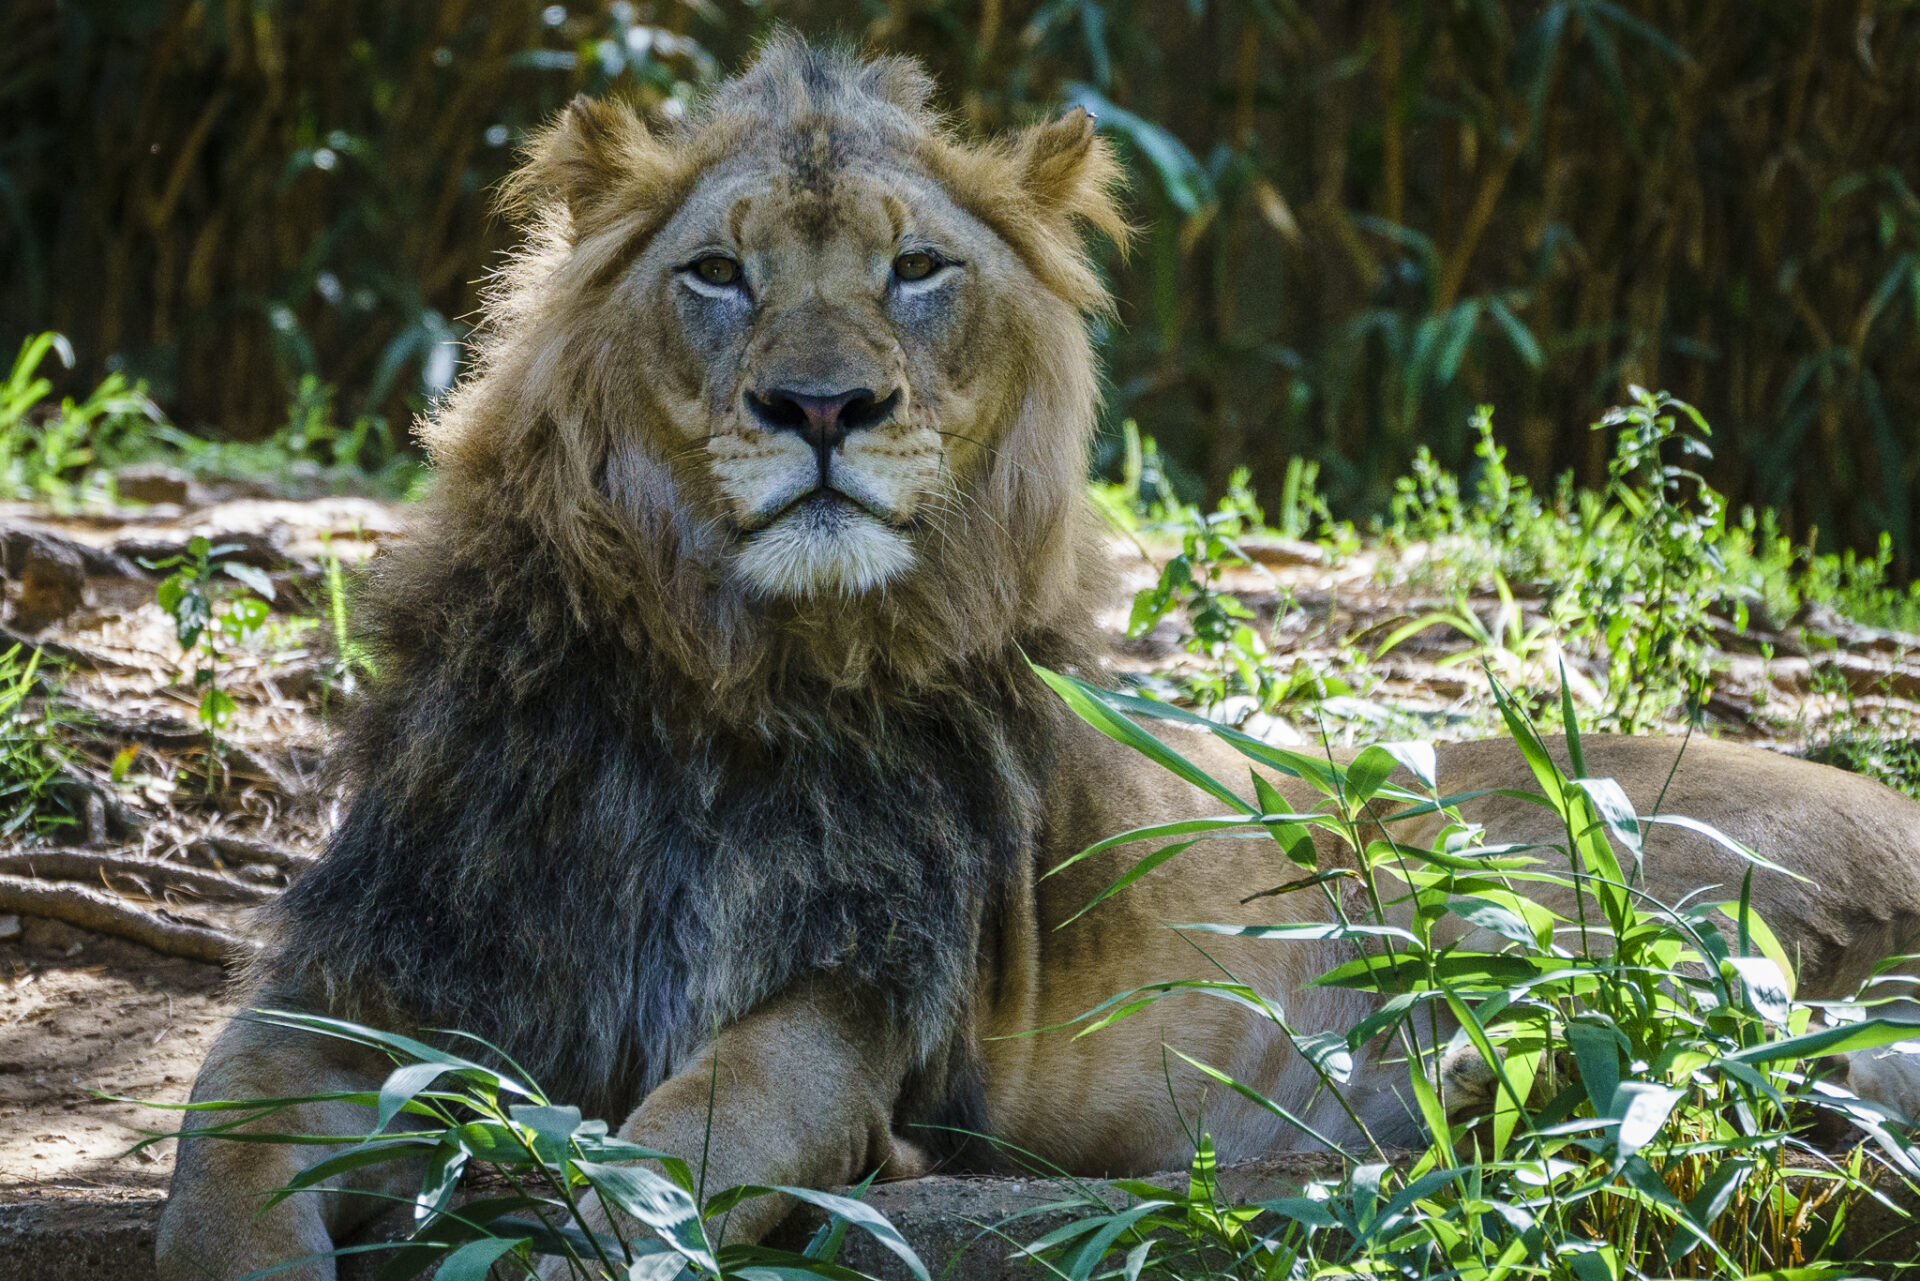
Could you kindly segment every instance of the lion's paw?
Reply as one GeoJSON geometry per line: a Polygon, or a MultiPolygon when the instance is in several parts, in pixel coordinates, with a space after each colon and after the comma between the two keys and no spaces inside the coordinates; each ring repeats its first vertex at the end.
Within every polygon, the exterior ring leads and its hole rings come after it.
{"type": "Polygon", "coordinates": [[[1489,1112],[1495,1103],[1499,1081],[1498,1073],[1471,1043],[1450,1050],[1442,1059],[1440,1071],[1448,1115],[1452,1117],[1489,1112]]]}
{"type": "Polygon", "coordinates": [[[1910,1121],[1920,1119],[1920,1042],[1909,1042],[1899,1046],[1857,1051],[1847,1055],[1848,1065],[1847,1086],[1860,1098],[1886,1106],[1910,1121]]]}

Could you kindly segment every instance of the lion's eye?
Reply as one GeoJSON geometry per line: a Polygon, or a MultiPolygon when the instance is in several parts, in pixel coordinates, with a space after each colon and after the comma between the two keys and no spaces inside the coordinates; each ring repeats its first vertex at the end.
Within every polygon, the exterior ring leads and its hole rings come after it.
{"type": "Polygon", "coordinates": [[[910,251],[899,256],[894,263],[894,271],[897,278],[903,281],[912,282],[923,280],[933,275],[940,265],[939,261],[931,254],[923,251],[910,251]]]}
{"type": "Polygon", "coordinates": [[[730,286],[740,282],[741,268],[737,261],[724,255],[712,255],[696,261],[692,268],[693,273],[706,283],[717,286],[730,286]]]}

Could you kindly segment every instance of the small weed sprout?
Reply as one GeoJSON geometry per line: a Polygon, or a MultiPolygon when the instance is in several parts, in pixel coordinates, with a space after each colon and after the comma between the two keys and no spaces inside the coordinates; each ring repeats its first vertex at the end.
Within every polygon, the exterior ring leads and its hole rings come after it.
{"type": "MultiPolygon", "coordinates": [[[[1148,635],[1169,617],[1181,622],[1181,647],[1204,664],[1200,670],[1180,673],[1170,693],[1212,711],[1237,698],[1247,698],[1262,712],[1296,700],[1317,701],[1352,691],[1343,675],[1303,661],[1281,672],[1274,665],[1270,629],[1261,628],[1258,613],[1222,584],[1228,570],[1238,568],[1265,573],[1275,593],[1274,624],[1292,609],[1292,595],[1239,544],[1248,535],[1273,533],[1251,489],[1248,469],[1235,469],[1227,493],[1210,512],[1180,498],[1168,480],[1157,448],[1130,419],[1125,425],[1122,481],[1091,487],[1096,505],[1149,556],[1140,535],[1179,539],[1180,549],[1161,566],[1156,582],[1134,596],[1126,632],[1134,639],[1148,635]]],[[[1296,539],[1312,527],[1327,558],[1336,562],[1357,548],[1357,535],[1350,524],[1335,522],[1314,485],[1318,467],[1296,459],[1290,471],[1278,533],[1296,539]]]]}
{"type": "Polygon", "coordinates": [[[365,646],[354,637],[350,621],[350,590],[342,559],[333,547],[331,537],[323,537],[322,544],[323,585],[327,618],[333,642],[333,654],[325,670],[325,690],[329,697],[335,688],[351,696],[361,681],[374,675],[374,661],[365,646]]]}
{"type": "Polygon", "coordinates": [[[237,544],[212,545],[206,537],[194,537],[184,553],[148,564],[148,568],[173,570],[157,587],[158,604],[174,621],[178,641],[185,650],[198,655],[192,683],[200,693],[198,713],[202,725],[215,734],[226,727],[238,705],[219,682],[223,640],[230,645],[241,645],[266,622],[275,590],[270,576],[258,567],[224,559],[242,548],[237,544]]]}
{"type": "Polygon", "coordinates": [[[1188,652],[1206,661],[1208,669],[1185,680],[1182,692],[1204,707],[1216,707],[1234,693],[1251,694],[1264,709],[1277,703],[1283,691],[1271,677],[1267,641],[1259,629],[1257,614],[1220,585],[1227,568],[1255,564],[1236,542],[1243,534],[1263,528],[1263,517],[1247,486],[1248,475],[1244,467],[1236,472],[1228,494],[1211,514],[1177,500],[1161,501],[1159,531],[1179,533],[1182,549],[1163,566],[1157,584],[1135,596],[1127,628],[1129,636],[1145,636],[1170,614],[1179,613],[1188,628],[1182,643],[1188,652]]]}

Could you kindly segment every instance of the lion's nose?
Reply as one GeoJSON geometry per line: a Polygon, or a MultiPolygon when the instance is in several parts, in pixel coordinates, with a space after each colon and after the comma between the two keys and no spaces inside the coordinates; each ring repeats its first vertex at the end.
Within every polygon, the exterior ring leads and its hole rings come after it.
{"type": "Polygon", "coordinates": [[[795,431],[823,456],[839,445],[851,432],[877,426],[887,420],[901,399],[898,390],[882,397],[867,387],[823,395],[809,394],[778,387],[763,394],[748,392],[748,406],[759,421],[771,429],[795,431]]]}

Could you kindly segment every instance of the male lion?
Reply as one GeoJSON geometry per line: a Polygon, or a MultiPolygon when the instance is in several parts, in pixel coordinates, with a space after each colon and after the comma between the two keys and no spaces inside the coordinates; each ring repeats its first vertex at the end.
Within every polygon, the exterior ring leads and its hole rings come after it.
{"type": "MultiPolygon", "coordinates": [[[[1007,1036],[1063,1022],[1134,984],[1214,973],[1166,922],[1267,920],[1307,910],[1308,894],[1241,904],[1274,879],[1270,858],[1249,841],[1200,848],[1056,933],[1124,863],[1125,851],[1040,876],[1099,837],[1216,805],[1087,728],[1052,697],[1027,664],[1098,672],[1096,609],[1111,598],[1097,526],[1082,491],[1097,388],[1087,322],[1109,303],[1080,241],[1087,227],[1118,237],[1114,162],[1083,112],[987,146],[957,140],[925,107],[930,83],[912,63],[823,52],[784,37],[680,127],[656,134],[624,107],[578,100],[540,141],[511,193],[533,230],[495,297],[482,363],[426,428],[441,478],[410,539],[382,564],[362,606],[380,669],[340,748],[356,797],[325,858],[282,897],[247,1002],[407,1028],[460,1027],[500,1044],[555,1095],[614,1118],[633,1142],[709,1160],[707,1188],[746,1182],[824,1186],[954,1158],[940,1125],[990,1133],[1085,1175],[1153,1171],[1188,1159],[1189,1135],[1167,1097],[1162,1040],[1201,1056],[1341,1135],[1345,1125],[1277,1030],[1223,1002],[1166,1003],[1094,1038],[1007,1036]]],[[[1762,876],[1754,893],[1816,996],[1841,994],[1920,929],[1920,810],[1873,782],[1757,751],[1696,742],[1670,782],[1672,741],[1609,739],[1588,744],[1588,772],[1618,778],[1639,805],[1696,816],[1814,875],[1814,885],[1762,876]]],[[[382,1203],[349,1195],[298,1196],[259,1216],[259,1198],[315,1157],[310,1149],[188,1140],[158,1236],[162,1278],[224,1278],[328,1249],[382,1203]]],[[[332,1042],[239,1019],[218,1038],[193,1097],[260,1098],[373,1088],[385,1064],[332,1042]]],[[[1365,995],[1302,985],[1341,957],[1336,948],[1214,939],[1215,959],[1278,998],[1302,1030],[1352,1027],[1370,1008],[1365,995]]],[[[1739,861],[1685,833],[1656,835],[1646,862],[1655,892],[1739,884],[1739,861]]],[[[1297,1140],[1267,1112],[1220,1094],[1205,1115],[1223,1156],[1253,1155],[1297,1140]]],[[[1441,748],[1443,791],[1529,784],[1510,743],[1441,748]]],[[[1552,839],[1541,810],[1490,797],[1477,810],[1497,840],[1552,839]]],[[[274,1119],[274,1129],[364,1133],[367,1110],[332,1102],[274,1119]]],[[[1410,1133],[1405,1104],[1388,1087],[1361,1085],[1354,1097],[1377,1136],[1410,1133]]],[[[784,1208],[768,1198],[734,1211],[735,1235],[763,1234],[784,1208]]],[[[1191,1113],[1202,1082],[1176,1071],[1170,1088],[1191,1113]]],[[[394,1173],[367,1172],[354,1187],[401,1192],[394,1173]]],[[[282,1275],[331,1278],[324,1259],[282,1275]]]]}

